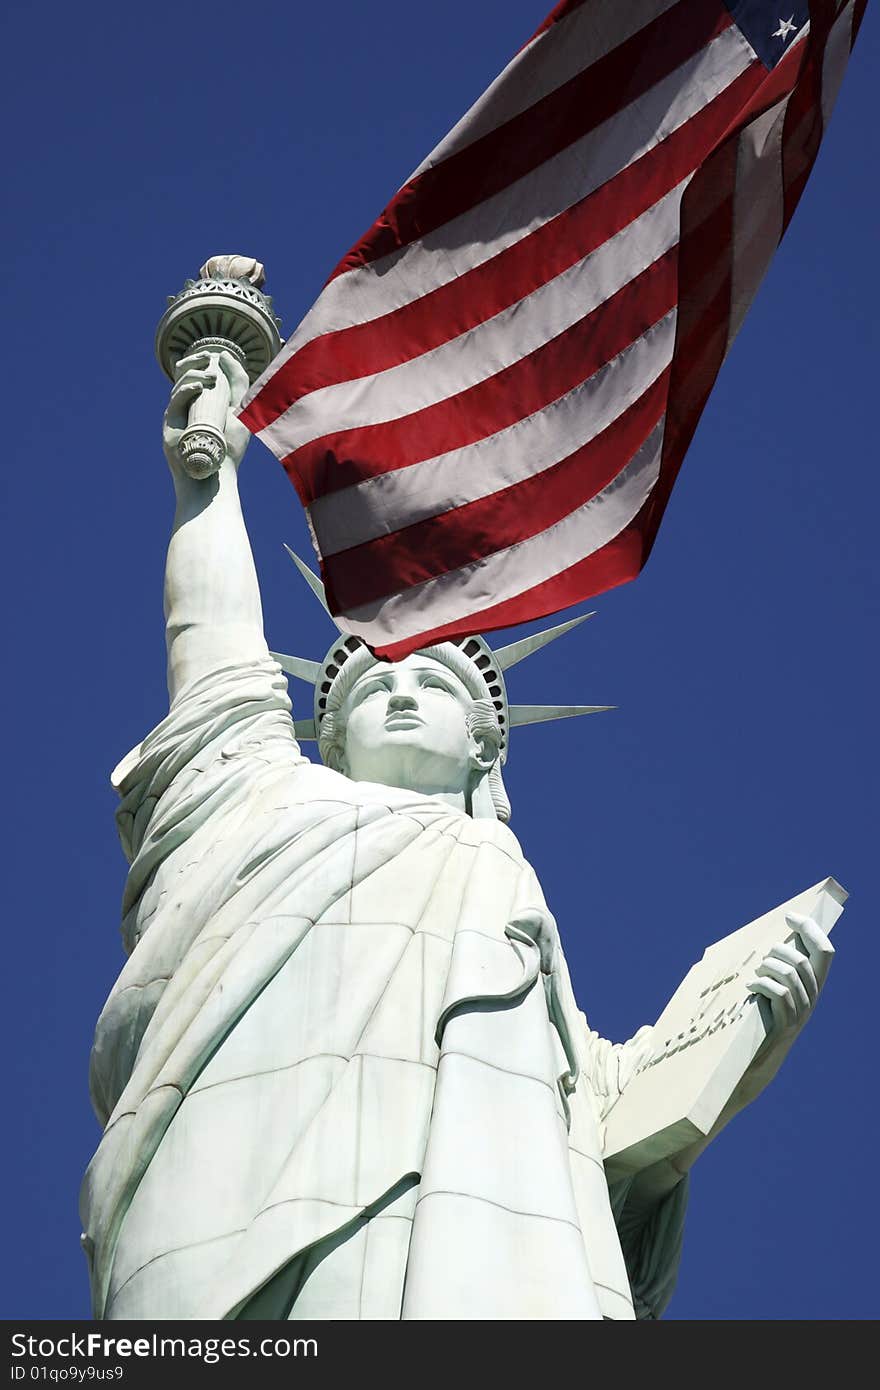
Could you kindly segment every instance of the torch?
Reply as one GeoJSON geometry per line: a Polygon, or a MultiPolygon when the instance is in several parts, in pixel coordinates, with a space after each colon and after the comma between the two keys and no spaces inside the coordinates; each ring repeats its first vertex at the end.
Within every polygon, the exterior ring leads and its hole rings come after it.
{"type": "Polygon", "coordinates": [[[195,352],[208,352],[215,385],[203,390],[190,407],[187,425],[177,445],[182,465],[193,479],[204,479],[219,470],[225,455],[225,428],[230,396],[229,383],[217,364],[221,351],[230,352],[242,363],[252,384],[272,360],[281,346],[280,321],[273,313],[271,298],[262,293],[264,267],[253,259],[240,256],[214,256],[201,268],[198,280],[187,280],[182,291],[168,300],[168,306],[159,323],[154,346],[159,364],[173,382],[178,360],[195,352]]]}

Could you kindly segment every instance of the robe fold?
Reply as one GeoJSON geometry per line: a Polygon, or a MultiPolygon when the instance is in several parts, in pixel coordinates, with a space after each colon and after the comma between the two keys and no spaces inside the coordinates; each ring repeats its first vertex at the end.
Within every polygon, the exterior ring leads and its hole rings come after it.
{"type": "Polygon", "coordinates": [[[659,1317],[674,1285],[684,1213],[684,1183],[645,1221],[626,1224],[624,1190],[613,1194],[624,1240],[622,1248],[602,1165],[602,1115],[650,1051],[650,1029],[621,1046],[596,1037],[575,1005],[554,918],[512,831],[496,820],[475,820],[436,798],[349,779],[304,758],[295,740],[285,679],[273,661],[221,668],[183,690],[165,720],[116,770],[119,833],[130,864],[123,905],[123,938],[129,956],[97,1024],[90,1089],[105,1132],[83,1182],[82,1213],[96,1318],[212,1318],[577,1319],[659,1317]]]}

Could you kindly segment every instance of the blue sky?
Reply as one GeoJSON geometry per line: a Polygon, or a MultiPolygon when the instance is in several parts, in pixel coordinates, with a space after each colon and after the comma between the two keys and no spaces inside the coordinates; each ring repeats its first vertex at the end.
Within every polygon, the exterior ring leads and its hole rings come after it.
{"type": "MultiPolygon", "coordinates": [[[[4,121],[10,240],[4,253],[6,431],[3,581],[6,604],[4,710],[7,1085],[5,1318],[87,1317],[87,1276],[78,1245],[77,1185],[99,1135],[87,1098],[87,1059],[95,1019],[122,961],[117,918],[125,865],[115,839],[109,768],[162,717],[166,704],[160,583],[173,502],[159,438],[167,385],[152,357],[153,332],[166,300],[211,252],[259,256],[288,333],[311,304],[327,272],[544,15],[542,0],[327,5],[197,3],[74,7],[13,4],[4,121]]],[[[853,894],[835,935],[839,953],[817,1013],[773,1086],[701,1161],[694,1180],[682,1275],[669,1316],[680,1319],[874,1318],[876,1091],[871,1060],[877,941],[877,448],[878,12],[872,5],[822,151],[797,216],[715,390],[643,577],[595,602],[596,619],[512,674],[512,699],[617,704],[613,714],[519,733],[508,764],[515,830],[539,874],[563,934],[580,1002],[596,1029],[619,1040],[655,1016],[704,945],[831,873],[853,894]]],[[[243,497],[261,579],[270,646],[319,657],[332,637],[281,549],[309,547],[295,494],[269,453],[255,442],[243,467],[243,497]]],[[[293,688],[300,712],[308,713],[306,687],[293,688]]]]}

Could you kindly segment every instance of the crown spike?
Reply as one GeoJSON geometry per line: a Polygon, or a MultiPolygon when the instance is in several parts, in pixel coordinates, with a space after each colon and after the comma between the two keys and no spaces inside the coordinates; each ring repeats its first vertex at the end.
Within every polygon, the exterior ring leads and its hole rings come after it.
{"type": "Polygon", "coordinates": [[[294,720],[294,732],[297,739],[314,741],[317,740],[316,722],[313,718],[310,719],[294,720]]]}
{"type": "Polygon", "coordinates": [[[320,662],[315,661],[304,658],[273,652],[268,653],[286,673],[299,678],[315,686],[320,675],[322,667],[320,662]]]}
{"type": "Polygon", "coordinates": [[[324,586],[321,580],[285,542],[284,547],[290,557],[294,562],[302,576],[306,581],[329,616],[329,609],[326,598],[324,586]]]}
{"type": "Polygon", "coordinates": [[[509,723],[511,727],[533,724],[606,711],[616,708],[615,706],[543,706],[521,705],[509,705],[509,723]]]}
{"type": "Polygon", "coordinates": [[[593,611],[538,633],[528,636],[495,651],[495,660],[501,671],[506,671],[543,647],[595,615],[593,611]]]}

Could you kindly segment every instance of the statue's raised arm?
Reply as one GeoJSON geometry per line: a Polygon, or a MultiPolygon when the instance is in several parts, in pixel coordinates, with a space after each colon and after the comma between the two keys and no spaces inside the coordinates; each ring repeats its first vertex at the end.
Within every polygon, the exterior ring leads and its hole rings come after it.
{"type": "Polygon", "coordinates": [[[251,435],[234,415],[248,385],[247,372],[230,352],[201,350],[181,359],[164,421],[163,441],[176,492],[176,510],[165,570],[165,604],[169,694],[172,701],[187,684],[222,665],[264,658],[267,654],[258,581],[240,503],[237,472],[251,435]],[[193,403],[206,393],[219,391],[228,396],[225,426],[226,453],[217,471],[205,479],[194,479],[185,468],[178,447],[193,403]]]}
{"type": "Polygon", "coordinates": [[[214,256],[201,269],[199,279],[187,281],[182,293],[172,298],[157,331],[156,350],[159,361],[174,383],[164,422],[163,441],[178,501],[166,565],[165,602],[169,692],[172,702],[186,685],[224,665],[262,659],[267,655],[258,583],[239,500],[237,474],[250,436],[236,414],[250,383],[263,371],[281,344],[270,298],[261,292],[265,273],[261,264],[243,256],[214,256]]]}

